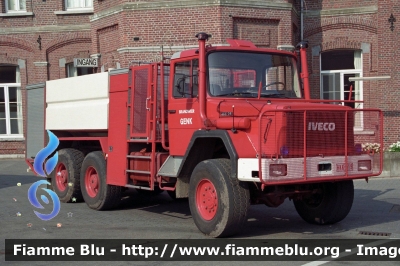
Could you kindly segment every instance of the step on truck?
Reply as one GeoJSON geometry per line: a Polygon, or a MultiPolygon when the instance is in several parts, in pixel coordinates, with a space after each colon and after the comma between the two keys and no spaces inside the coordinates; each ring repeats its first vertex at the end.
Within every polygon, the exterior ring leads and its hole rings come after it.
{"type": "Polygon", "coordinates": [[[250,204],[264,204],[270,207],[278,207],[288,198],[293,201],[296,211],[305,221],[315,224],[332,224],[343,220],[351,210],[354,194],[353,179],[367,179],[382,172],[382,154],[365,148],[366,143],[383,143],[383,126],[382,111],[375,109],[357,109],[349,107],[350,100],[341,100],[332,95],[331,100],[311,99],[306,56],[307,43],[302,42],[292,51],[257,48],[251,41],[228,39],[224,46],[207,45],[208,33],[197,33],[198,48],[175,53],[168,61],[144,64],[97,74],[47,81],[43,89],[38,89],[34,86],[27,90],[27,163],[32,167],[36,153],[46,145],[48,130],[59,138],[57,166],[47,178],[62,202],[85,201],[92,210],[114,209],[120,203],[122,191],[132,188],[154,194],[166,191],[174,198],[188,198],[191,214],[198,229],[203,233],[212,237],[222,237],[237,234],[246,223],[250,204]]]}

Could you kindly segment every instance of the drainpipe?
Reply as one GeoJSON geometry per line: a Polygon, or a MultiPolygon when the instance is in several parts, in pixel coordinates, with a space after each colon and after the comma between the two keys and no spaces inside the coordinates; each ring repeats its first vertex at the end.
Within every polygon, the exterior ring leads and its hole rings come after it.
{"type": "Polygon", "coordinates": [[[303,30],[304,32],[303,25],[303,2],[304,0],[299,1],[301,2],[301,8],[300,12],[301,10],[300,15],[301,13],[300,24],[301,35],[300,38],[301,36],[300,41],[304,40],[303,39],[303,30]]]}
{"type": "Polygon", "coordinates": [[[202,124],[205,128],[211,127],[211,123],[207,117],[206,112],[206,51],[205,44],[209,37],[208,33],[201,32],[196,35],[197,39],[198,37],[199,45],[199,95],[198,93],[199,99],[199,113],[202,124]]]}

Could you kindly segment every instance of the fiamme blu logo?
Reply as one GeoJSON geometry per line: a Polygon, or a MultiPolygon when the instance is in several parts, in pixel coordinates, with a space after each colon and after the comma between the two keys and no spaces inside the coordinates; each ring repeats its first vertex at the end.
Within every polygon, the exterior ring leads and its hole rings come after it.
{"type": "MultiPolygon", "coordinates": [[[[47,131],[49,138],[49,142],[47,146],[38,152],[36,156],[33,164],[35,172],[39,175],[43,177],[47,177],[53,171],[57,164],[58,160],[58,151],[53,156],[49,158],[49,157],[57,148],[59,144],[59,140],[51,131],[47,131]]],[[[60,210],[60,201],[56,193],[49,189],[45,188],[40,188],[47,193],[53,203],[53,208],[51,213],[47,214],[41,213],[37,211],[34,211],[38,218],[47,221],[52,219],[57,216],[60,210]]],[[[39,209],[45,209],[42,205],[36,195],[40,185],[51,185],[47,180],[41,180],[36,182],[31,185],[28,191],[28,198],[31,204],[35,207],[39,209]]],[[[47,205],[50,203],[49,198],[45,195],[41,195],[40,199],[47,205]]]]}

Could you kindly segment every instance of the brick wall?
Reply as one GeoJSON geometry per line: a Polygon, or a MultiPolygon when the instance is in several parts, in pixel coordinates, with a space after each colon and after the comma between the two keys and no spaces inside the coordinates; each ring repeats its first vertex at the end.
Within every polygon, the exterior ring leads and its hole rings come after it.
{"type": "MultiPolygon", "coordinates": [[[[27,13],[23,16],[10,16],[5,9],[5,0],[0,0],[0,64],[5,64],[18,65],[18,62],[23,63],[20,67],[21,77],[22,97],[23,106],[25,106],[26,98],[26,92],[24,89],[26,85],[38,83],[51,79],[65,77],[65,68],[60,70],[59,63],[59,59],[75,54],[79,51],[86,51],[87,54],[91,47],[90,24],[89,14],[65,14],[67,13],[57,14],[54,12],[65,11],[64,0],[50,1],[34,0],[30,1],[26,1],[27,13]],[[38,42],[40,35],[41,47],[38,42]]],[[[6,155],[15,154],[23,154],[25,149],[25,141],[6,141],[0,137],[0,157],[6,155]]],[[[26,116],[25,109],[23,109],[24,135],[26,135],[26,116]]]]}
{"type": "Polygon", "coordinates": [[[400,85],[399,64],[399,50],[396,45],[399,39],[400,26],[395,27],[393,32],[389,29],[390,24],[388,20],[392,12],[395,17],[400,17],[400,3],[396,1],[383,1],[373,0],[361,1],[320,0],[316,1],[306,1],[305,14],[304,38],[309,41],[310,48],[308,59],[310,75],[310,83],[312,90],[312,98],[320,98],[320,53],[327,51],[339,49],[358,49],[363,50],[362,58],[363,62],[363,76],[383,76],[390,75],[393,79],[386,81],[363,81],[364,108],[381,108],[385,113],[384,126],[384,141],[385,147],[400,139],[399,112],[400,85]]]}
{"type": "MultiPolygon", "coordinates": [[[[206,32],[212,35],[209,44],[223,44],[227,38],[236,38],[241,36],[250,39],[262,47],[276,48],[278,44],[289,44],[294,45],[297,39],[299,26],[297,16],[289,7],[285,10],[280,9],[221,6],[204,6],[152,9],[145,6],[140,10],[133,9],[106,16],[105,7],[106,3],[95,3],[95,10],[100,10],[91,21],[92,35],[92,52],[101,54],[100,64],[106,68],[116,68],[116,62],[119,62],[121,67],[127,67],[132,60],[152,61],[159,60],[162,50],[165,56],[171,55],[177,50],[172,47],[180,46],[182,50],[184,48],[198,45],[195,35],[199,32],[206,32]],[[121,51],[121,48],[134,48],[121,51]]],[[[278,3],[287,3],[287,1],[274,1],[278,3]]]]}
{"type": "Polygon", "coordinates": [[[378,2],[378,46],[376,50],[378,61],[378,75],[390,75],[392,79],[385,81],[379,81],[375,86],[376,94],[376,98],[379,103],[378,107],[383,109],[385,115],[384,126],[385,135],[384,138],[387,144],[400,140],[400,84],[400,52],[398,42],[399,44],[400,28],[400,1],[380,0],[378,2]],[[388,20],[391,14],[398,20],[394,24],[394,29],[392,32],[388,20]]]}

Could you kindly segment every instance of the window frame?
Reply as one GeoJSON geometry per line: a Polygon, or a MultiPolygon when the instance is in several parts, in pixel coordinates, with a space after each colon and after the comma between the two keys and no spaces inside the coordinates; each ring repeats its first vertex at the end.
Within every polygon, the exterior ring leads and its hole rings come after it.
{"type": "Polygon", "coordinates": [[[66,73],[66,78],[74,77],[78,76],[77,67],[75,67],[73,61],[72,63],[68,63],[65,65],[66,73]],[[74,73],[71,73],[72,72],[74,73]]]}
{"type": "MultiPolygon", "coordinates": [[[[11,139],[24,139],[23,118],[23,110],[20,115],[22,122],[21,132],[17,134],[12,134],[11,131],[11,120],[9,108],[10,108],[10,101],[8,89],[10,87],[14,87],[19,88],[19,93],[21,93],[21,102],[19,103],[22,107],[22,98],[21,83],[1,83],[0,85],[0,89],[4,90],[5,103],[4,101],[5,106],[5,110],[6,130],[6,134],[0,134],[0,140],[11,139]]],[[[17,101],[17,105],[18,107],[18,103],[17,101]]],[[[18,117],[17,120],[19,119],[18,117]]]]}
{"type": "Polygon", "coordinates": [[[6,13],[25,13],[27,12],[26,3],[27,1],[25,0],[25,9],[20,10],[20,4],[19,0],[15,0],[17,4],[18,8],[18,10],[10,10],[8,6],[8,0],[5,0],[5,7],[6,13]]]}
{"type": "MultiPolygon", "coordinates": [[[[85,7],[87,6],[83,7],[82,5],[79,7],[68,7],[68,0],[66,0],[64,1],[65,5],[65,10],[68,11],[80,11],[93,10],[94,1],[92,0],[91,0],[92,2],[90,7],[85,7]]],[[[74,0],[76,1],[80,1],[81,3],[85,3],[86,0],[74,0]]]]}
{"type": "MultiPolygon", "coordinates": [[[[361,68],[334,70],[321,70],[322,66],[322,52],[319,57],[320,63],[320,99],[324,99],[323,96],[323,74],[339,74],[340,78],[339,84],[340,88],[340,100],[344,100],[345,91],[344,84],[344,75],[349,74],[355,74],[360,76],[358,77],[363,77],[363,54],[361,51],[360,58],[361,64],[361,68]]],[[[359,99],[357,99],[358,101],[364,101],[363,88],[363,81],[359,81],[358,88],[359,99]]],[[[360,116],[360,126],[354,126],[354,131],[359,132],[364,130],[363,114],[361,111],[360,116]]],[[[355,109],[363,109],[364,107],[363,102],[359,102],[361,103],[356,103],[355,109]]],[[[354,88],[353,93],[355,96],[356,92],[356,88],[354,88]]]]}
{"type": "MultiPolygon", "coordinates": [[[[270,69],[283,70],[282,73],[276,72],[277,76],[285,78],[285,83],[287,78],[290,78],[290,88],[286,83],[282,95],[291,94],[290,99],[302,99],[304,96],[301,89],[301,85],[297,69],[297,62],[295,57],[291,55],[271,52],[264,52],[242,51],[238,52],[230,50],[222,50],[209,53],[207,59],[207,74],[208,92],[211,97],[226,97],[249,98],[253,99],[257,97],[260,83],[267,92],[268,70],[270,69]],[[236,56],[240,59],[251,55],[253,62],[249,61],[245,61],[246,65],[233,65],[214,64],[215,57],[211,63],[210,57],[217,53],[221,54],[226,53],[231,53],[231,59],[236,56]],[[236,87],[235,82],[235,74],[242,71],[255,71],[255,84],[236,87]],[[227,85],[221,84],[214,83],[216,77],[218,80],[218,75],[213,75],[220,70],[230,72],[227,85]],[[220,88],[228,89],[229,93],[225,94],[214,95],[210,89],[213,84],[217,84],[220,88]],[[270,61],[265,61],[269,64],[261,64],[255,63],[256,57],[260,57],[265,56],[270,61]],[[288,72],[286,67],[290,67],[292,75],[286,75],[288,72]],[[279,59],[279,62],[273,63],[274,59],[275,58],[279,59]]],[[[269,96],[262,91],[261,90],[261,95],[266,98],[269,96]]],[[[277,93],[278,95],[278,88],[276,88],[277,93]]],[[[273,84],[269,84],[270,87],[273,84]]]]}
{"type": "Polygon", "coordinates": [[[72,62],[70,63],[66,63],[65,66],[65,77],[68,78],[80,76],[88,75],[96,73],[93,69],[92,67],[87,67],[86,70],[87,71],[81,70],[86,68],[83,67],[79,68],[74,66],[74,63],[72,62]],[[82,73],[84,72],[89,72],[87,73],[82,73]],[[88,70],[91,69],[91,71],[88,70]],[[90,72],[92,73],[89,73],[90,72]]]}
{"type": "Polygon", "coordinates": [[[198,96],[198,75],[199,59],[197,58],[192,58],[188,59],[182,60],[175,62],[173,66],[174,70],[173,88],[172,93],[172,97],[175,99],[186,99],[197,98],[198,96]],[[189,84],[188,82],[189,88],[189,93],[185,93],[185,90],[182,94],[175,89],[176,87],[176,82],[177,74],[178,74],[176,70],[177,65],[184,63],[188,63],[188,61],[190,65],[189,70],[189,75],[187,76],[189,79],[189,84]],[[195,85],[197,85],[197,94],[193,93],[195,92],[195,85]],[[197,65],[196,66],[195,61],[197,61],[197,65]]]}

